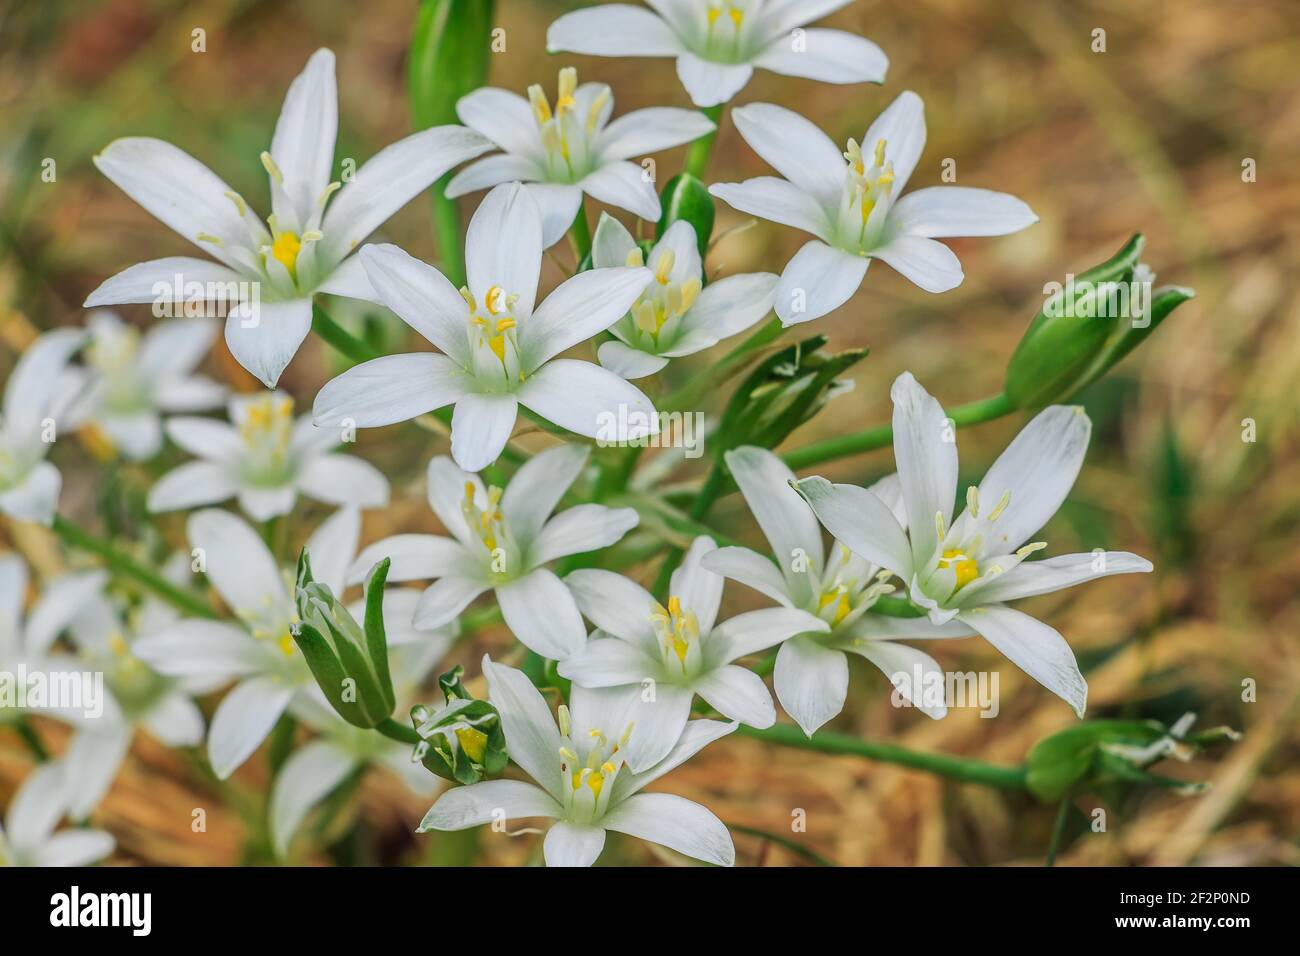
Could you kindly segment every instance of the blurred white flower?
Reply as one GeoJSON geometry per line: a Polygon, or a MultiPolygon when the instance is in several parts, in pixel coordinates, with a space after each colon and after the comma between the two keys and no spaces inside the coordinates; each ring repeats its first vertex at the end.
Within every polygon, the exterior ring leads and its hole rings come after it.
{"type": "Polygon", "coordinates": [[[70,426],[71,418],[67,413],[77,398],[75,378],[67,373],[71,357],[85,342],[85,334],[78,330],[61,329],[42,334],[22,354],[10,373],[4,389],[3,414],[0,418],[0,512],[21,520],[49,524],[55,515],[62,478],[57,468],[45,459],[60,431],[70,426]]]}
{"type": "Polygon", "coordinates": [[[864,38],[843,31],[804,27],[852,2],[848,0],[646,0],[654,12],[619,2],[566,13],[553,23],[547,33],[548,51],[563,51],[600,56],[675,57],[679,79],[697,106],[708,107],[728,102],[748,83],[756,66],[779,74],[838,84],[884,81],[889,61],[879,47],[864,38]]]}
{"type": "Polygon", "coordinates": [[[71,828],[56,832],[55,828],[68,811],[66,797],[65,762],[61,760],[45,763],[33,770],[15,793],[6,815],[5,826],[0,828],[0,866],[59,867],[82,867],[98,862],[113,853],[116,840],[108,833],[97,829],[71,828]]]}
{"type": "Polygon", "coordinates": [[[785,178],[759,177],[740,183],[714,184],[709,191],[738,210],[805,231],[815,236],[787,263],[776,292],[776,312],[786,326],[822,317],[846,302],[860,286],[872,258],[880,258],[925,291],[939,293],[957,287],[964,278],[959,259],[938,238],[965,236],[995,236],[1013,233],[1037,222],[1037,216],[1017,197],[983,189],[949,186],[924,188],[898,199],[923,152],[926,136],[923,102],[915,93],[906,90],[869,127],[861,143],[851,139],[844,153],[818,128],[798,113],[768,103],[749,104],[732,112],[736,126],[749,145],[785,178]]]}
{"type": "Polygon", "coordinates": [[[214,321],[200,318],[178,318],[157,323],[141,334],[110,311],[98,310],[88,318],[89,343],[82,354],[83,365],[73,371],[81,381],[80,396],[69,412],[75,427],[92,426],[98,429],[124,457],[137,461],[153,457],[163,446],[162,414],[207,411],[221,406],[227,397],[227,387],[193,372],[207,353],[218,331],[214,321]]]}
{"type": "Polygon", "coordinates": [[[284,392],[232,396],[228,404],[229,424],[205,418],[175,416],[166,421],[166,433],[175,443],[198,458],[163,475],[150,490],[147,501],[151,513],[179,510],[236,498],[249,517],[260,521],[291,512],[299,493],[330,505],[364,508],[384,507],[389,501],[389,485],[383,474],[373,465],[359,457],[332,452],[342,441],[341,430],[316,428],[308,415],[293,419],[293,399],[284,392]]]}
{"type": "Polygon", "coordinates": [[[582,503],[553,516],[554,510],[587,461],[588,448],[562,444],[535,455],[515,473],[507,489],[485,488],[479,476],[464,472],[445,456],[435,457],[428,466],[427,488],[430,506],[452,537],[402,533],[369,545],[351,565],[348,582],[359,583],[375,563],[387,556],[391,561],[388,582],[435,579],[415,608],[414,625],[421,628],[439,628],[454,620],[476,597],[492,589],[507,625],[522,643],[547,659],[564,660],[584,645],[587,634],[572,595],[546,564],[560,557],[605,548],[619,541],[639,521],[633,509],[582,503]]]}
{"type": "Polygon", "coordinates": [[[522,672],[484,658],[482,666],[491,701],[499,711],[510,758],[538,784],[501,779],[447,789],[429,811],[418,830],[456,830],[518,818],[538,817],[554,819],[543,842],[547,866],[591,866],[603,849],[606,831],[614,830],[655,843],[700,860],[729,867],[734,864],[734,846],[726,827],[705,807],[673,794],[639,792],[648,784],[683,763],[709,743],[732,731],[736,724],[710,720],[693,720],[663,748],[664,758],[640,774],[624,764],[627,741],[633,732],[627,712],[614,697],[573,687],[570,708],[561,705],[557,723],[540,693],[522,672]]]}
{"type": "Polygon", "coordinates": [[[1047,593],[1107,575],[1151,571],[1151,562],[1128,552],[1093,552],[1028,562],[1027,557],[1047,546],[1044,542],[1024,543],[1055,514],[1072,488],[1086,453],[1092,425],[1078,406],[1050,406],[1031,420],[989,469],[979,487],[967,488],[965,510],[953,521],[958,479],[958,456],[953,427],[939,403],[905,372],[893,384],[893,442],[906,524],[872,491],[815,477],[798,481],[797,487],[827,529],[863,558],[891,570],[905,582],[911,601],[926,610],[932,625],[958,622],[982,636],[1025,672],[1070,704],[1081,718],[1086,707],[1087,686],[1068,643],[1054,628],[1006,605],[1007,601],[1047,593]]]}
{"type": "Polygon", "coordinates": [[[441,352],[383,356],[348,370],[322,387],[314,403],[315,422],[323,427],[348,422],[362,428],[401,422],[453,403],[451,454],[466,471],[478,471],[495,461],[510,437],[520,405],[579,435],[618,442],[657,432],[658,420],[651,402],[639,389],[597,364],[554,357],[608,328],[625,313],[654,277],[648,268],[595,269],[579,273],[561,284],[534,309],[542,256],[542,228],[536,202],[517,182],[492,189],[469,224],[466,245],[468,286],[457,291],[439,271],[392,246],[368,247],[359,255],[381,300],[441,352]]]}
{"type": "Polygon", "coordinates": [[[606,342],[597,349],[600,364],[629,380],[659,372],[670,360],[699,352],[751,327],[772,310],[778,277],[770,272],[730,276],[702,286],[703,268],[694,227],[682,219],[671,224],[646,258],[628,230],[609,214],[602,214],[593,239],[592,261],[595,268],[647,265],[655,276],[626,315],[608,329],[618,340],[606,342]]]}
{"type": "Polygon", "coordinates": [[[673,108],[651,108],[635,111],[609,123],[614,104],[609,85],[598,83],[577,84],[576,69],[561,69],[554,111],[540,85],[529,86],[527,99],[506,90],[486,87],[471,92],[457,102],[457,113],[464,124],[492,141],[502,152],[468,165],[449,182],[446,193],[450,198],[513,181],[521,181],[538,206],[542,220],[544,249],[559,241],[576,218],[585,192],[595,200],[627,210],[647,221],[658,222],[662,211],[653,176],[632,160],[697,139],[715,129],[711,120],[696,111],[673,108]]]}
{"type": "Polygon", "coordinates": [[[307,334],[312,322],[312,295],[319,292],[365,299],[374,299],[360,264],[350,255],[371,232],[451,168],[492,148],[479,134],[455,125],[430,128],[393,143],[349,175],[345,167],[343,185],[330,179],[338,124],[334,54],[321,48],[289,87],[269,149],[260,156],[269,178],[273,213],[263,223],[241,196],[191,155],[158,139],[135,137],[115,140],[93,159],[99,170],[160,221],[213,256],[218,262],[188,257],[172,257],[136,264],[107,280],[87,298],[85,306],[158,302],[161,289],[202,284],[210,298],[234,299],[238,283],[255,283],[260,306],[255,318],[240,309],[227,313],[225,339],[237,362],[272,388],[307,334]]]}
{"type": "Polygon", "coordinates": [[[600,629],[580,651],[559,665],[559,673],[579,686],[610,695],[638,728],[626,748],[626,761],[637,771],[656,764],[684,731],[696,693],[723,716],[760,729],[773,725],[776,716],[771,697],[760,676],[732,662],[809,631],[829,632],[829,624],[814,615],[795,608],[770,608],[747,612],[716,625],[725,578],[701,566],[702,559],[717,548],[711,538],[698,537],[671,577],[667,609],[636,583],[610,571],[591,569],[576,570],[565,579],[584,615],[600,629]]]}

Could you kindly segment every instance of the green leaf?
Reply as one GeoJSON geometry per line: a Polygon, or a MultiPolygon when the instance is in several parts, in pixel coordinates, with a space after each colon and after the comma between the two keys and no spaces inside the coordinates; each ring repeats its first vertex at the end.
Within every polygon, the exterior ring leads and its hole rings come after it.
{"type": "Polygon", "coordinates": [[[485,84],[489,71],[494,5],[493,0],[422,0],[412,36],[407,68],[413,124],[420,129],[458,122],[454,104],[462,97],[485,84]]]}
{"type": "Polygon", "coordinates": [[[335,711],[349,723],[361,727],[367,726],[364,713],[358,700],[353,702],[345,701],[342,696],[344,681],[348,677],[343,665],[328,641],[311,625],[300,622],[291,633],[318,685],[335,711]]]}
{"type": "Polygon", "coordinates": [[[391,559],[386,557],[371,570],[364,587],[366,600],[364,626],[368,655],[373,665],[378,683],[387,705],[387,718],[396,706],[395,693],[392,684],[383,611],[384,586],[391,564],[391,559]]]}
{"type": "Polygon", "coordinates": [[[684,172],[669,181],[660,194],[662,214],[656,227],[655,240],[661,239],[669,226],[678,221],[688,222],[694,230],[701,257],[706,255],[714,225],[716,212],[713,199],[704,183],[690,173],[684,172]]]}

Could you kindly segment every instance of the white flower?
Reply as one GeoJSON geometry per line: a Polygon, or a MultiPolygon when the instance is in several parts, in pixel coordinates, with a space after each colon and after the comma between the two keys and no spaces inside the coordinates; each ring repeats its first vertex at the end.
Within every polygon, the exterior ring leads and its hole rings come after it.
{"type": "Polygon", "coordinates": [[[369,247],[360,253],[371,282],[385,304],[442,352],[385,356],[354,367],[325,385],[318,394],[313,408],[317,425],[379,426],[407,420],[454,402],[451,454],[465,471],[478,471],[495,461],[511,434],[520,404],[569,431],[617,443],[657,432],[658,421],[651,403],[639,389],[596,364],[553,357],[606,329],[623,315],[654,277],[646,268],[592,269],[569,278],[534,308],[542,255],[542,230],[537,205],[518,183],[493,188],[473,216],[466,239],[467,287],[457,291],[439,271],[392,246],[369,247]]]}
{"type": "MultiPolygon", "coordinates": [[[[778,456],[761,448],[745,447],[726,453],[726,463],[775,554],[775,562],[745,547],[723,547],[704,556],[703,567],[749,586],[789,608],[802,608],[828,623],[829,632],[799,634],[782,643],[775,662],[774,687],[782,706],[809,736],[843,709],[847,694],[849,671],[845,652],[856,653],[875,664],[916,707],[935,719],[946,715],[946,706],[924,699],[925,682],[914,682],[914,674],[943,674],[941,667],[930,655],[897,641],[907,639],[971,636],[972,630],[956,621],[938,627],[925,618],[887,617],[870,611],[880,597],[894,590],[887,582],[892,573],[855,554],[839,540],[832,542],[829,558],[824,554],[821,529],[811,508],[790,485],[796,478],[778,456]]],[[[886,503],[900,523],[905,522],[898,479],[891,475],[868,489],[886,503]]]]}
{"type": "MultiPolygon", "coordinates": [[[[381,766],[396,774],[413,793],[429,798],[438,790],[441,781],[412,756],[412,748],[380,734],[348,724],[331,708],[316,685],[296,709],[297,718],[320,733],[320,737],[292,753],[278,773],[270,797],[269,820],[273,845],[280,858],[287,856],[290,842],[310,810],[352,774],[367,766],[381,766]]],[[[424,636],[428,639],[390,648],[390,672],[398,703],[394,714],[406,715],[419,687],[451,644],[452,634],[448,631],[424,636]]],[[[406,624],[385,620],[386,630],[406,624]]],[[[394,606],[385,601],[385,618],[394,606]]]]}
{"type": "Polygon", "coordinates": [[[312,326],[312,294],[319,292],[366,299],[374,298],[358,262],[351,254],[372,231],[452,167],[492,148],[479,134],[456,126],[437,127],[411,135],[383,149],[353,174],[345,185],[330,181],[338,122],[333,52],[318,49],[288,90],[269,149],[260,156],[269,177],[273,212],[264,224],[241,196],[193,157],[171,144],[153,138],[123,138],[110,143],[94,160],[99,170],[160,221],[211,254],[218,262],[188,257],[172,257],[136,264],[106,281],[87,298],[86,306],[159,301],[161,290],[200,282],[208,291],[204,298],[235,299],[232,283],[256,283],[261,306],[254,317],[239,309],[229,310],[225,328],[226,341],[236,361],[272,388],[312,326]]]}
{"type": "Polygon", "coordinates": [[[200,459],[181,465],[161,477],[149,491],[147,502],[150,512],[181,510],[237,497],[242,510],[259,522],[291,511],[299,493],[331,505],[370,508],[386,506],[389,498],[389,482],[377,468],[359,457],[331,452],[341,441],[341,431],[314,427],[309,414],[293,419],[293,398],[279,391],[231,397],[227,407],[231,424],[204,418],[175,416],[166,422],[166,431],[171,440],[200,459]]]}
{"type": "Polygon", "coordinates": [[[923,290],[936,293],[953,289],[963,281],[962,267],[953,252],[936,238],[1003,235],[1021,230],[1038,220],[1030,208],[1014,196],[982,189],[948,186],[924,188],[898,199],[922,153],[926,137],[922,100],[909,90],[901,94],[870,126],[860,146],[851,138],[843,154],[820,129],[795,112],[770,104],[750,104],[732,112],[737,127],[750,146],[785,178],[759,177],[736,184],[714,184],[709,191],[739,210],[815,235],[787,264],[776,293],[776,312],[786,326],[824,316],[847,301],[860,286],[872,257],[883,260],[923,290]]]}
{"type": "Polygon", "coordinates": [[[696,694],[724,716],[761,729],[775,723],[775,708],[761,677],[731,662],[773,646],[799,633],[830,630],[826,622],[800,609],[772,608],[743,613],[715,626],[725,578],[700,566],[705,556],[717,548],[711,538],[698,537],[672,575],[667,609],[640,586],[613,572],[589,568],[573,572],[565,579],[583,613],[607,636],[594,635],[582,650],[559,665],[559,674],[586,688],[603,688],[624,706],[640,732],[630,742],[626,760],[638,771],[659,761],[685,726],[696,694]]]}
{"type": "Polygon", "coordinates": [[[734,847],[726,827],[705,807],[673,794],[639,792],[648,784],[683,763],[709,743],[735,729],[735,724],[711,720],[691,720],[679,737],[667,742],[664,759],[639,774],[623,763],[628,737],[646,732],[640,726],[634,732],[627,714],[612,696],[572,687],[571,708],[559,707],[558,728],[544,699],[523,673],[485,658],[482,665],[491,701],[499,711],[510,757],[536,784],[502,778],[447,790],[428,812],[418,830],[458,830],[504,819],[539,817],[555,819],[545,835],[544,854],[547,866],[590,866],[604,847],[606,830],[614,830],[655,843],[700,860],[724,866],[734,865],[734,847]]]}
{"type": "Polygon", "coordinates": [[[0,418],[0,512],[21,520],[49,524],[53,519],[61,486],[61,476],[57,468],[45,459],[57,436],[58,426],[71,420],[65,414],[76,397],[74,383],[67,373],[69,358],[84,344],[85,336],[81,331],[60,329],[42,335],[25,350],[12,370],[4,387],[3,414],[0,418]]]}
{"type": "Polygon", "coordinates": [[[84,367],[76,370],[83,381],[81,396],[70,411],[77,427],[88,425],[98,428],[124,456],[135,461],[151,458],[161,450],[163,436],[161,415],[167,413],[207,411],[220,406],[226,398],[226,387],[193,371],[207,353],[218,331],[214,321],[198,318],[177,318],[158,323],[142,335],[109,310],[93,312],[88,321],[89,343],[82,354],[84,367]]]}
{"type": "Polygon", "coordinates": [[[866,39],[839,30],[804,28],[807,23],[817,20],[848,4],[852,0],[646,0],[655,12],[624,4],[608,4],[566,14],[552,23],[547,36],[547,49],[601,56],[676,57],[678,77],[697,106],[706,108],[727,102],[747,84],[756,66],[779,74],[838,84],[884,81],[889,61],[880,48],[866,39]]]}
{"type": "MultiPolygon", "coordinates": [[[[210,584],[243,624],[195,618],[167,623],[142,636],[131,651],[163,674],[179,678],[200,678],[218,687],[232,680],[239,681],[218,706],[209,729],[208,753],[214,772],[224,780],[258,748],[287,708],[311,707],[320,695],[309,669],[293,639],[292,628],[298,619],[293,590],[293,569],[281,569],[258,533],[235,514],[211,508],[190,515],[187,524],[189,543],[201,555],[210,584]]],[[[343,593],[345,571],[356,552],[360,534],[360,514],[355,508],[342,508],[321,524],[306,543],[314,577],[337,594],[343,593]]],[[[390,646],[413,643],[429,636],[404,625],[410,621],[417,595],[409,589],[386,590],[383,605],[390,646]]],[[[353,614],[364,613],[359,606],[353,606],[353,614]]]]}
{"type": "Polygon", "coordinates": [[[445,456],[435,457],[428,466],[427,488],[430,507],[453,537],[423,534],[400,534],[369,545],[351,565],[348,581],[360,582],[377,560],[391,558],[388,582],[436,579],[421,597],[414,616],[415,627],[435,629],[452,621],[478,596],[492,588],[508,627],[522,643],[547,659],[564,660],[584,645],[587,635],[573,597],[546,563],[567,555],[597,550],[614,544],[638,523],[635,510],[583,503],[551,517],[559,501],[587,463],[588,448],[562,444],[535,455],[515,473],[507,489],[485,488],[478,476],[464,472],[445,456]]]}
{"type": "Polygon", "coordinates": [[[1006,605],[1007,601],[1047,593],[1106,575],[1151,571],[1151,562],[1127,552],[1091,552],[1029,562],[1024,559],[1047,545],[1042,542],[1023,544],[1056,513],[1075,481],[1087,449],[1091,426],[1081,407],[1052,406],[1039,413],[996,460],[978,487],[967,488],[965,510],[953,521],[958,478],[958,457],[951,424],[940,405],[906,372],[892,385],[894,447],[906,520],[906,531],[880,498],[867,489],[810,478],[799,481],[797,486],[828,530],[859,555],[894,572],[906,583],[910,600],[927,611],[931,623],[941,626],[955,620],[981,635],[1030,676],[1068,702],[1081,717],[1086,707],[1087,687],[1069,645],[1054,628],[1006,605]]]}
{"type": "Polygon", "coordinates": [[[55,827],[68,811],[66,798],[67,786],[64,778],[65,760],[46,763],[36,768],[26,779],[14,795],[6,816],[5,827],[0,828],[0,866],[65,867],[86,866],[104,859],[113,852],[115,841],[109,833],[97,829],[71,828],[55,833],[55,827]]]}
{"type": "Polygon", "coordinates": [[[529,100],[507,90],[485,87],[471,92],[456,103],[461,121],[504,151],[469,165],[450,181],[445,194],[452,198],[511,181],[520,181],[537,203],[543,224],[543,248],[560,240],[577,216],[585,193],[597,200],[626,210],[648,221],[657,222],[662,214],[653,176],[632,159],[686,143],[713,131],[714,123],[696,111],[673,108],[652,108],[636,111],[609,123],[614,103],[609,86],[595,82],[577,86],[576,69],[561,69],[554,112],[540,84],[528,87],[529,100]]]}
{"type": "Polygon", "coordinates": [[[602,343],[597,352],[600,364],[629,380],[659,372],[671,359],[693,354],[751,327],[771,311],[778,277],[770,272],[731,276],[702,286],[703,269],[694,227],[683,219],[673,223],[645,258],[629,231],[614,218],[603,213],[594,236],[592,262],[596,268],[649,265],[655,277],[624,317],[608,329],[619,340],[602,343]]]}

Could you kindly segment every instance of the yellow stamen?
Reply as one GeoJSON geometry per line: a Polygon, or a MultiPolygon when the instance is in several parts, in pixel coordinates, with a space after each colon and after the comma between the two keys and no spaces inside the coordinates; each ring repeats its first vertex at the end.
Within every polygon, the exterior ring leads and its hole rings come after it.
{"type": "Polygon", "coordinates": [[[941,567],[946,568],[953,567],[956,577],[956,589],[959,590],[979,576],[979,569],[976,560],[968,557],[959,549],[950,549],[943,552],[943,559],[939,562],[941,567]]]}
{"type": "Polygon", "coordinates": [[[485,755],[488,736],[474,728],[461,728],[454,731],[463,751],[476,763],[482,763],[485,755]]]}
{"type": "Polygon", "coordinates": [[[675,253],[670,249],[666,248],[661,250],[656,260],[655,271],[655,277],[659,284],[664,285],[668,285],[672,270],[675,264],[675,253]]]}
{"type": "Polygon", "coordinates": [[[295,273],[297,257],[301,247],[301,242],[298,236],[291,232],[283,232],[276,237],[271,248],[272,255],[278,261],[285,266],[291,275],[295,273]]]}

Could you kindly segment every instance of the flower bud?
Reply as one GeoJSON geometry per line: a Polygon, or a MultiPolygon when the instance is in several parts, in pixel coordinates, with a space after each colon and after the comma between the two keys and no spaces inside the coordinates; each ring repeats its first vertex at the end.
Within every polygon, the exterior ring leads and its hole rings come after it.
{"type": "Polygon", "coordinates": [[[416,750],[416,755],[427,769],[439,776],[463,784],[471,784],[502,771],[509,760],[499,713],[488,701],[474,699],[462,685],[463,666],[458,665],[438,679],[447,704],[435,713],[421,704],[411,709],[411,717],[417,733],[423,740],[416,750]]]}
{"type": "Polygon", "coordinates": [[[372,568],[365,582],[366,601],[364,627],[360,626],[326,585],[312,578],[308,555],[304,549],[299,560],[295,595],[300,621],[294,626],[293,636],[322,692],[335,711],[349,723],[362,728],[373,728],[389,718],[396,704],[389,668],[387,643],[382,610],[383,589],[390,562],[387,557],[372,568]]]}
{"type": "Polygon", "coordinates": [[[660,239],[675,221],[686,221],[693,227],[701,257],[706,255],[715,221],[715,205],[706,185],[690,173],[683,172],[669,181],[660,194],[662,214],[656,228],[656,240],[660,239]]]}

